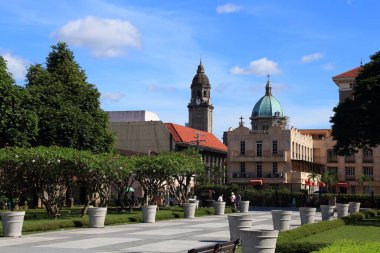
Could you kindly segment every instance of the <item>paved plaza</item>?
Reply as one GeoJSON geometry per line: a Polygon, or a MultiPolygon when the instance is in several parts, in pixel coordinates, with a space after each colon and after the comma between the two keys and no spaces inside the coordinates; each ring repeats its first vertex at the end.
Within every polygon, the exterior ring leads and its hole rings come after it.
{"type": "MultiPolygon", "coordinates": [[[[110,226],[103,228],[82,228],[41,233],[30,235],[26,235],[20,238],[0,238],[0,253],[39,253],[72,252],[86,253],[90,252],[105,253],[119,253],[126,252],[135,253],[140,252],[169,253],[185,252],[189,249],[208,245],[229,240],[229,232],[227,215],[198,217],[194,219],[180,219],[161,221],[154,223],[145,223],[110,226]]],[[[253,226],[258,229],[273,229],[271,213],[268,211],[250,211],[253,215],[253,226]]],[[[300,225],[300,217],[298,211],[293,211],[291,229],[300,225]]],[[[319,211],[316,215],[316,221],[321,221],[321,216],[319,211]]]]}

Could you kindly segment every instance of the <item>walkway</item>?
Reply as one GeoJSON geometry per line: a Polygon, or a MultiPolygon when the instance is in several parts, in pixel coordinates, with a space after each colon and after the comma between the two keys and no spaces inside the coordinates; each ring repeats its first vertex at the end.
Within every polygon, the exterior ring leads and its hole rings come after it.
{"type": "MultiPolygon", "coordinates": [[[[22,253],[26,252],[31,253],[63,253],[67,252],[86,253],[92,252],[101,253],[119,253],[126,252],[135,253],[139,252],[156,253],[172,253],[187,252],[188,249],[194,248],[229,240],[229,232],[227,215],[218,216],[214,215],[190,219],[180,219],[164,221],[153,223],[127,224],[123,225],[109,226],[102,228],[86,228],[49,232],[30,235],[26,235],[20,238],[0,238],[0,253],[22,253]]],[[[270,211],[250,211],[254,216],[253,226],[258,229],[273,229],[272,220],[270,211]]],[[[291,226],[293,228],[300,225],[300,221],[299,212],[293,211],[291,226]]],[[[322,220],[318,211],[316,220],[322,220]]]]}

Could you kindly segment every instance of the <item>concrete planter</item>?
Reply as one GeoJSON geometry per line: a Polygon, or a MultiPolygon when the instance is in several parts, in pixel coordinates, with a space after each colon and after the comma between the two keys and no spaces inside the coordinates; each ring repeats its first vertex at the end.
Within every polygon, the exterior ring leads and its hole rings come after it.
{"type": "Polygon", "coordinates": [[[228,217],[229,228],[230,234],[230,241],[236,240],[239,239],[239,232],[237,227],[241,224],[241,219],[251,219],[250,226],[252,223],[253,218],[251,214],[244,214],[236,213],[234,214],[230,214],[226,217],[228,217]]]}
{"type": "Polygon", "coordinates": [[[226,202],[215,202],[214,201],[213,206],[215,210],[215,215],[223,215],[225,210],[225,206],[226,202]]]}
{"type": "Polygon", "coordinates": [[[89,222],[89,226],[92,228],[100,228],[104,227],[105,218],[107,213],[107,207],[89,207],[88,210],[89,222]]]}
{"type": "Polygon", "coordinates": [[[277,230],[281,232],[284,231],[288,230],[290,227],[290,223],[291,219],[292,211],[273,210],[271,211],[272,215],[272,218],[274,230],[277,230]]]}
{"type": "Polygon", "coordinates": [[[155,222],[157,207],[157,205],[147,205],[149,206],[144,206],[142,207],[143,215],[143,222],[146,223],[153,223],[155,222]]]}
{"type": "Polygon", "coordinates": [[[344,217],[348,215],[349,204],[337,203],[337,207],[336,205],[337,211],[337,217],[339,218],[344,217]]]}
{"type": "Polygon", "coordinates": [[[327,205],[320,205],[320,207],[322,215],[322,220],[331,220],[333,219],[335,206],[327,205]]]}
{"type": "Polygon", "coordinates": [[[195,218],[195,212],[197,204],[198,203],[183,203],[184,217],[185,218],[195,218]]]}
{"type": "Polygon", "coordinates": [[[278,236],[279,231],[275,230],[257,230],[250,228],[246,229],[241,229],[240,232],[241,244],[243,253],[274,253],[276,248],[276,244],[278,236]]]}
{"type": "Polygon", "coordinates": [[[349,213],[352,214],[360,211],[360,202],[349,202],[349,213]]]}
{"type": "Polygon", "coordinates": [[[25,213],[25,211],[20,211],[16,212],[1,212],[0,214],[2,218],[3,228],[3,233],[4,237],[20,237],[22,234],[22,230],[25,213]]]}
{"type": "Polygon", "coordinates": [[[250,201],[240,201],[239,206],[239,211],[242,213],[247,213],[249,210],[249,205],[250,201]]]}
{"type": "Polygon", "coordinates": [[[300,211],[301,225],[308,224],[313,224],[315,221],[316,208],[308,207],[300,207],[299,210],[300,211]]]}

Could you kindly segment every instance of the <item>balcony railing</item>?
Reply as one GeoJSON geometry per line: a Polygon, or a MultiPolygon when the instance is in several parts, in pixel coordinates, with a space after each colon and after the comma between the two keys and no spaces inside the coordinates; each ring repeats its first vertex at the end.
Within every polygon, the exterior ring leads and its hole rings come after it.
{"type": "Polygon", "coordinates": [[[356,181],[356,176],[354,175],[346,175],[345,178],[346,181],[356,181]]]}
{"type": "Polygon", "coordinates": [[[232,174],[232,178],[250,178],[254,177],[253,173],[230,173],[232,174]]]}
{"type": "Polygon", "coordinates": [[[365,163],[373,163],[374,161],[373,157],[363,157],[363,158],[362,162],[365,163]]]}
{"type": "Polygon", "coordinates": [[[327,160],[328,163],[337,163],[338,161],[338,157],[328,157],[327,160]]]}
{"type": "Polygon", "coordinates": [[[346,156],[345,159],[345,163],[355,163],[356,161],[355,156],[346,156]]]}

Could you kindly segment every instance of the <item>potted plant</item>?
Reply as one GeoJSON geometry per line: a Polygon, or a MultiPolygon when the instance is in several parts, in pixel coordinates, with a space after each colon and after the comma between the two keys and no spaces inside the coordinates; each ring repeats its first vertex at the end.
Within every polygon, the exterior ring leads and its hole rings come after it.
{"type": "Polygon", "coordinates": [[[104,227],[105,219],[107,212],[107,208],[111,191],[111,187],[116,178],[115,171],[124,165],[120,157],[112,154],[88,154],[86,161],[86,167],[81,177],[81,182],[85,184],[89,194],[87,203],[82,212],[83,216],[87,211],[89,218],[89,226],[95,228],[104,227]]]}
{"type": "Polygon", "coordinates": [[[204,166],[202,162],[198,151],[194,149],[188,149],[181,152],[171,153],[166,154],[168,163],[168,167],[172,176],[170,177],[167,185],[171,194],[175,197],[178,203],[182,205],[184,212],[184,218],[194,218],[197,205],[196,199],[190,202],[189,198],[191,191],[192,182],[194,182],[194,176],[200,173],[204,170],[204,166]]]}
{"type": "Polygon", "coordinates": [[[164,154],[161,154],[153,156],[143,156],[135,157],[133,164],[133,169],[135,173],[135,177],[142,187],[144,192],[144,205],[142,206],[143,218],[143,222],[147,223],[151,223],[155,222],[157,207],[156,196],[157,198],[159,194],[159,190],[165,186],[170,176],[170,171],[168,165],[168,157],[164,154]]]}
{"type": "Polygon", "coordinates": [[[8,148],[0,150],[0,196],[4,196],[3,199],[6,199],[10,206],[6,207],[10,209],[10,211],[2,212],[0,214],[2,219],[3,229],[3,235],[7,237],[20,237],[22,234],[22,229],[25,213],[25,211],[15,211],[15,204],[20,196],[26,191],[27,187],[26,180],[26,176],[24,170],[22,170],[19,156],[15,153],[13,149],[8,148]]]}

